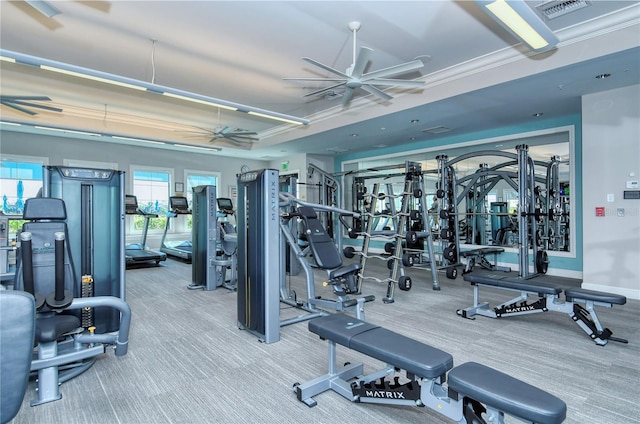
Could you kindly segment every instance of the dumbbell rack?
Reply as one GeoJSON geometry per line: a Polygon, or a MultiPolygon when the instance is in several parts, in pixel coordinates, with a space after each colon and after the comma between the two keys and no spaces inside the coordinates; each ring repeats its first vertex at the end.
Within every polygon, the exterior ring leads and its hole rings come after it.
{"type": "MultiPolygon", "coordinates": [[[[405,274],[405,266],[410,267],[417,263],[416,253],[409,251],[403,247],[402,240],[406,240],[407,246],[416,242],[418,238],[424,239],[427,244],[428,255],[430,259],[434,290],[439,290],[435,257],[432,236],[430,231],[420,232],[405,230],[408,221],[410,200],[412,196],[419,200],[421,209],[426,212],[426,203],[424,199],[424,180],[418,163],[407,162],[405,183],[402,195],[401,209],[399,213],[393,212],[392,216],[395,227],[394,231],[375,232],[373,227],[374,217],[373,213],[376,209],[376,202],[386,197],[399,197],[392,193],[375,195],[379,189],[379,184],[374,184],[373,194],[369,194],[370,200],[370,207],[364,232],[360,233],[363,237],[363,242],[360,261],[361,271],[358,276],[357,284],[359,291],[364,279],[376,279],[372,277],[364,277],[367,259],[375,257],[386,260],[391,274],[387,280],[376,280],[388,283],[387,292],[383,300],[386,304],[394,302],[394,296],[395,284],[397,283],[400,289],[405,291],[410,290],[412,283],[411,278],[405,274]],[[383,257],[369,254],[371,236],[383,236],[395,240],[390,257],[383,257]],[[419,187],[415,188],[416,175],[419,187]]],[[[423,229],[428,224],[423,213],[423,229]]],[[[424,253],[419,252],[420,262],[424,253]]]]}

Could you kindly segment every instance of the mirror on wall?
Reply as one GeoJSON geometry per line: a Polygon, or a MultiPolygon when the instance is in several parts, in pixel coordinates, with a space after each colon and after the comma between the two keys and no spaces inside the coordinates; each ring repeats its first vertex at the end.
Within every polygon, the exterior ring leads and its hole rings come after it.
{"type": "MultiPolygon", "coordinates": [[[[551,130],[467,143],[450,148],[444,147],[342,163],[344,205],[358,212],[368,212],[368,197],[358,193],[371,193],[376,186],[379,201],[375,201],[374,217],[386,217],[375,221],[381,228],[393,228],[393,219],[386,218],[391,212],[400,210],[405,181],[405,164],[409,161],[420,165],[424,183],[424,203],[414,201],[412,208],[426,207],[427,224],[435,239],[439,237],[442,227],[447,227],[442,218],[456,213],[459,243],[466,245],[497,246],[517,248],[519,232],[517,214],[519,204],[517,146],[526,150],[534,165],[534,190],[527,194],[530,203],[538,214],[536,232],[531,238],[541,249],[559,252],[570,252],[574,245],[572,189],[574,171],[571,159],[573,151],[573,126],[551,130]],[[454,177],[449,186],[442,179],[442,166],[449,166],[454,177]],[[444,206],[448,211],[444,214],[440,211],[444,206]]],[[[363,227],[364,219],[354,224],[355,229],[363,227]]],[[[416,223],[410,223],[407,228],[424,229],[415,227],[416,223]]]]}

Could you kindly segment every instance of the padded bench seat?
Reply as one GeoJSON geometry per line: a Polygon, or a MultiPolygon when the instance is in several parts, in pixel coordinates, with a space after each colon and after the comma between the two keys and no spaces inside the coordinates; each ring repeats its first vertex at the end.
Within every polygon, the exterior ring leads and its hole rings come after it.
{"type": "Polygon", "coordinates": [[[461,251],[460,256],[465,258],[471,256],[483,255],[496,254],[503,253],[505,248],[491,247],[481,248],[461,251]]]}
{"type": "Polygon", "coordinates": [[[322,338],[329,340],[404,370],[421,378],[435,379],[447,373],[453,366],[453,358],[450,354],[402,335],[372,324],[357,319],[344,314],[333,314],[308,321],[309,330],[317,334],[322,338]]]}
{"type": "Polygon", "coordinates": [[[624,305],[626,302],[626,297],[622,295],[584,289],[565,289],[565,297],[567,301],[579,300],[583,300],[600,302],[620,305],[624,305]]]}
{"type": "Polygon", "coordinates": [[[474,285],[478,284],[503,288],[538,293],[546,295],[558,295],[562,292],[562,288],[554,285],[545,285],[533,282],[530,280],[510,280],[503,276],[497,277],[493,275],[490,277],[472,274],[464,275],[464,280],[469,282],[474,285]]]}
{"type": "Polygon", "coordinates": [[[496,370],[474,362],[468,362],[454,368],[448,373],[448,388],[457,393],[469,397],[479,402],[524,420],[542,424],[551,424],[560,423],[566,418],[566,404],[558,398],[544,391],[496,370]]]}

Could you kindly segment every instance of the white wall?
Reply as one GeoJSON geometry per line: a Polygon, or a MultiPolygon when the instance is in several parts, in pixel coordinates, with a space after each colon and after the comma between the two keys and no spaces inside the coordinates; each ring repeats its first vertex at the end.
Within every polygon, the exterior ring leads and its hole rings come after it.
{"type": "Polygon", "coordinates": [[[628,181],[638,181],[640,177],[640,85],[584,96],[582,100],[582,173],[584,218],[583,223],[583,288],[623,294],[630,298],[640,299],[640,200],[625,200],[622,195],[628,181]],[[597,207],[605,207],[605,217],[596,217],[597,207]]]}

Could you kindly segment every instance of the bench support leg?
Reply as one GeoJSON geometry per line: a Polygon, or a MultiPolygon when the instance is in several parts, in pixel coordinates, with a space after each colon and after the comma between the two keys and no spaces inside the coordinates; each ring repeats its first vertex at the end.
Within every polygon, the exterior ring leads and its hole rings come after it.
{"type": "Polygon", "coordinates": [[[347,381],[352,379],[363,373],[363,366],[361,363],[351,364],[347,364],[343,367],[338,368],[336,362],[336,345],[334,341],[329,341],[329,370],[327,374],[301,384],[294,384],[293,389],[299,401],[304,402],[307,406],[312,407],[318,403],[312,397],[327,390],[333,390],[349,400],[353,401],[354,399],[351,386],[347,381]]]}
{"type": "MultiPolygon", "coordinates": [[[[585,332],[597,345],[602,346],[606,345],[609,340],[615,341],[623,343],[628,343],[628,340],[615,337],[612,337],[612,332],[607,328],[603,328],[597,316],[594,306],[595,306],[595,302],[591,301],[585,301],[585,307],[575,303],[573,305],[573,311],[569,315],[576,324],[582,328],[585,332]]],[[[602,304],[601,302],[597,305],[611,307],[611,304],[602,304]]]]}

